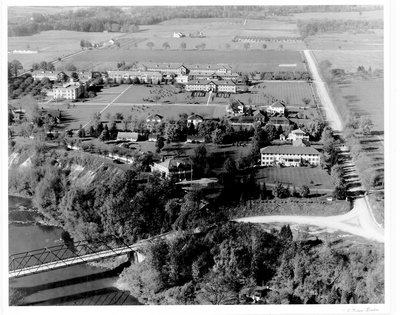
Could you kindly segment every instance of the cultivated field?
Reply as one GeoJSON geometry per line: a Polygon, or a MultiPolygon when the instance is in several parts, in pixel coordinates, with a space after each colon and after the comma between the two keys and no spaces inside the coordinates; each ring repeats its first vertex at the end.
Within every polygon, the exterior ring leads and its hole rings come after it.
{"type": "Polygon", "coordinates": [[[340,90],[340,95],[349,109],[353,112],[359,113],[361,115],[369,116],[373,122],[375,126],[374,130],[383,131],[384,127],[384,84],[383,79],[376,79],[372,80],[363,81],[359,80],[354,80],[347,84],[342,84],[339,86],[340,90]]]}
{"type": "MultiPolygon", "coordinates": [[[[291,16],[287,19],[296,21],[299,20],[303,20],[316,19],[316,14],[318,19],[336,19],[340,20],[340,19],[363,20],[368,20],[383,19],[383,10],[375,10],[373,11],[364,11],[360,14],[358,11],[352,12],[322,12],[314,13],[316,12],[302,13],[296,13],[291,16]]],[[[286,19],[286,16],[281,19],[286,19]]],[[[276,19],[280,19],[279,17],[276,19]]]]}
{"type": "MultiPolygon", "coordinates": [[[[226,50],[226,44],[230,45],[231,49],[237,49],[244,50],[243,42],[231,42],[235,36],[259,36],[275,38],[278,37],[289,37],[291,38],[299,36],[296,24],[291,22],[284,22],[271,18],[267,20],[257,20],[209,18],[203,19],[178,19],[166,21],[156,25],[142,25],[140,33],[130,34],[125,38],[145,39],[145,41],[133,42],[128,45],[124,45],[125,49],[140,48],[147,49],[146,43],[150,41],[153,42],[156,48],[162,48],[163,43],[167,42],[172,49],[179,49],[182,42],[186,43],[188,49],[193,49],[197,45],[202,43],[206,44],[206,49],[221,50],[226,50]],[[190,33],[195,34],[198,32],[204,32],[205,38],[194,38],[188,37],[190,33]],[[173,32],[181,32],[187,36],[183,38],[173,38],[173,32]]],[[[292,50],[300,50],[304,48],[302,41],[297,43],[284,43],[285,49],[292,50]]],[[[277,49],[281,43],[271,42],[267,44],[267,49],[277,49]]],[[[262,48],[262,43],[252,43],[250,49],[258,49],[262,48]]]]}
{"type": "Polygon", "coordinates": [[[265,71],[296,71],[294,70],[304,71],[305,67],[303,63],[304,57],[300,52],[296,51],[258,50],[232,50],[228,51],[206,50],[200,52],[196,50],[175,50],[139,49],[135,50],[115,49],[111,52],[107,49],[88,51],[70,58],[70,62],[82,69],[92,70],[115,69],[118,61],[124,60],[128,62],[173,62],[190,64],[203,63],[227,63],[232,65],[234,71],[242,72],[265,71]],[[292,68],[281,65],[293,64],[292,68]]]}
{"type": "Polygon", "coordinates": [[[8,38],[8,51],[29,49],[39,51],[39,54],[8,54],[8,59],[10,60],[17,59],[22,63],[24,68],[28,68],[35,62],[47,61],[47,62],[55,60],[60,57],[67,56],[75,52],[81,51],[80,42],[83,39],[92,42],[98,42],[107,41],[113,38],[119,37],[122,33],[104,33],[86,32],[64,31],[45,31],[31,36],[11,37],[8,38]]]}
{"type": "Polygon", "coordinates": [[[308,37],[305,39],[308,49],[317,50],[372,50],[376,50],[380,51],[383,50],[383,29],[373,29],[369,33],[359,34],[353,34],[348,32],[342,33],[327,33],[308,37]]]}
{"type": "Polygon", "coordinates": [[[383,69],[384,65],[383,50],[378,51],[374,51],[362,50],[363,51],[351,50],[344,51],[338,50],[317,50],[319,51],[314,51],[314,55],[319,63],[325,60],[329,60],[332,64],[332,68],[338,68],[343,69],[346,71],[355,72],[358,66],[364,66],[367,70],[370,66],[372,71],[379,69],[383,69]]]}
{"type": "Polygon", "coordinates": [[[300,187],[303,185],[307,185],[311,190],[324,189],[333,189],[333,183],[332,179],[327,172],[318,167],[313,168],[307,167],[265,167],[257,171],[256,177],[259,182],[274,183],[278,181],[285,185],[287,184],[297,186],[295,187],[300,187]]]}

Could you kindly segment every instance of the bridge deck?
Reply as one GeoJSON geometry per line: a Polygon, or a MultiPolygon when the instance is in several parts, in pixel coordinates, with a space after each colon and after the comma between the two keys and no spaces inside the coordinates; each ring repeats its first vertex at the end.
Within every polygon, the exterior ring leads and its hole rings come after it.
{"type": "Polygon", "coordinates": [[[141,245],[131,245],[133,246],[117,248],[112,250],[108,250],[69,258],[62,260],[23,268],[14,270],[9,272],[9,279],[13,278],[26,276],[42,272],[63,268],[69,266],[77,265],[102,259],[114,257],[128,253],[139,249],[141,245]]]}

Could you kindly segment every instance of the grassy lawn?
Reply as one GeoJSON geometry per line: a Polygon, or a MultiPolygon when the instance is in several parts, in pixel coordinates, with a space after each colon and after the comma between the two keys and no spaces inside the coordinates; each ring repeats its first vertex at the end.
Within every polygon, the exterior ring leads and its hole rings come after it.
{"type": "Polygon", "coordinates": [[[313,168],[309,167],[265,167],[257,170],[256,178],[260,183],[264,182],[268,183],[273,184],[278,181],[284,184],[293,185],[297,187],[301,187],[303,185],[307,185],[311,190],[326,189],[333,189],[333,183],[332,179],[327,172],[318,167],[313,168]]]}

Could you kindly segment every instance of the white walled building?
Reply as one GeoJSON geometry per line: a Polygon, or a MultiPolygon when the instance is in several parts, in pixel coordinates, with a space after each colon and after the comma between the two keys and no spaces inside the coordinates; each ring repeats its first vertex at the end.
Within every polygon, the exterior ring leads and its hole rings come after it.
{"type": "Polygon", "coordinates": [[[270,166],[278,164],[281,164],[285,166],[301,166],[303,162],[308,162],[309,164],[317,166],[320,165],[320,154],[315,148],[311,147],[303,146],[282,145],[278,146],[271,146],[265,147],[260,150],[261,156],[261,166],[270,166]]]}

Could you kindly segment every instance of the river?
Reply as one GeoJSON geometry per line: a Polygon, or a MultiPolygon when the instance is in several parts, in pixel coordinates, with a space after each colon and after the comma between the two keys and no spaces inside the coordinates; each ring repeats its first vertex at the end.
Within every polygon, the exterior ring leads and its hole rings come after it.
{"type": "MultiPolygon", "coordinates": [[[[20,305],[136,305],[140,304],[137,299],[130,295],[128,291],[121,290],[116,287],[118,275],[124,268],[124,264],[114,270],[90,266],[87,263],[75,266],[9,280],[10,289],[15,287],[24,298],[18,300],[20,305]]],[[[13,196],[9,196],[9,255],[56,245],[62,243],[61,237],[62,229],[57,227],[42,226],[33,222],[40,215],[34,210],[30,199],[13,196]]]]}

